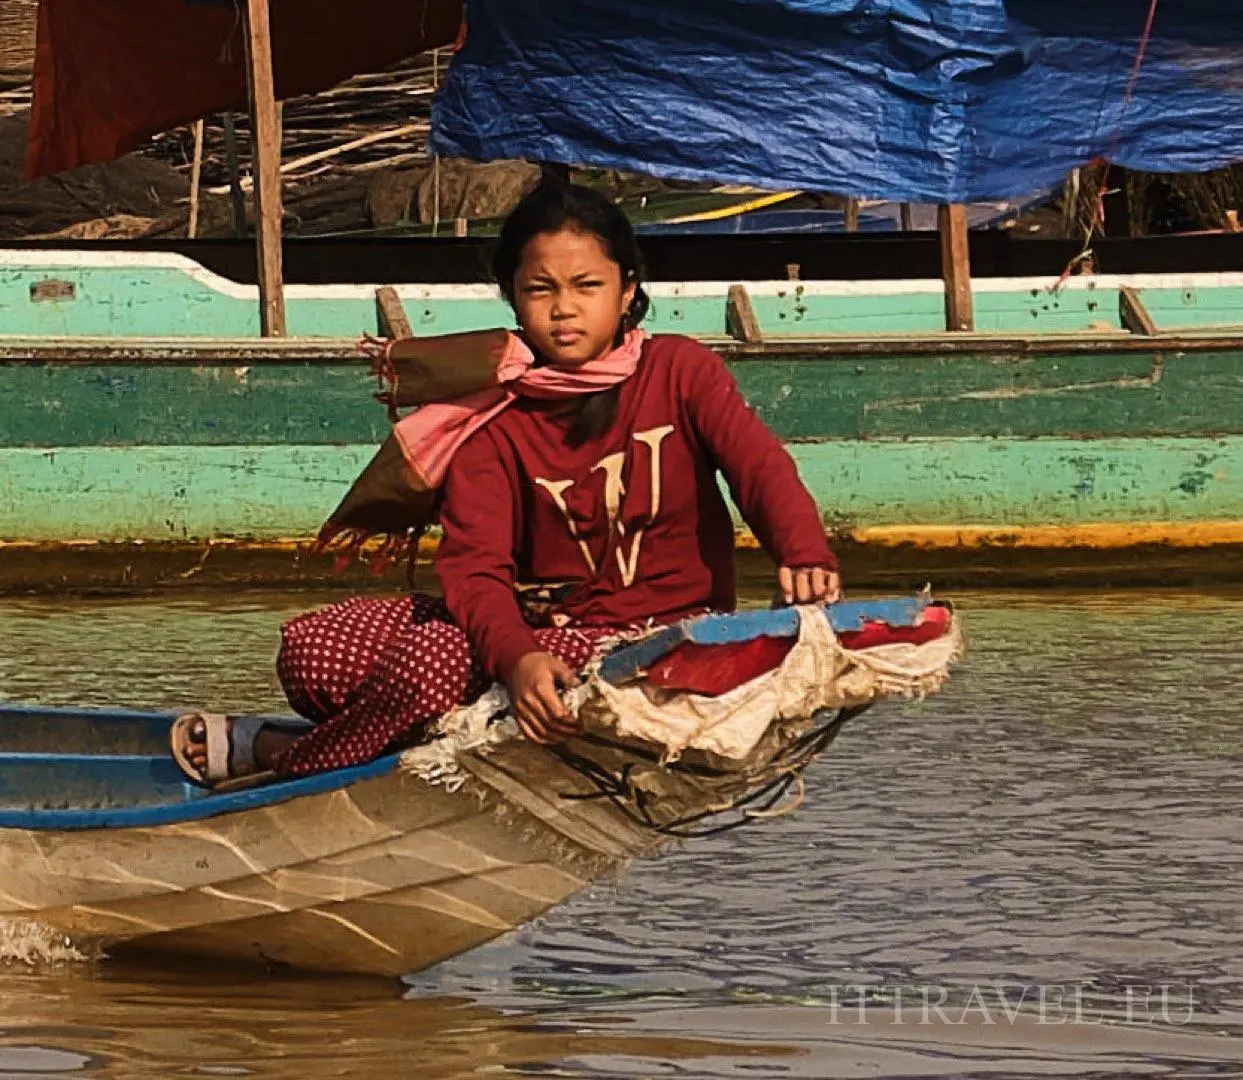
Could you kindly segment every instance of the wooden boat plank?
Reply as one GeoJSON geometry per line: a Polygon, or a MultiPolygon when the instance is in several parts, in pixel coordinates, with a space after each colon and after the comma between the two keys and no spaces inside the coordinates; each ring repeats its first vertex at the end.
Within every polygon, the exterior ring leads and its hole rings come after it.
{"type": "MultiPolygon", "coordinates": [[[[85,471],[71,505],[89,505],[105,523],[109,497],[125,495],[132,478],[108,478],[140,455],[153,473],[138,490],[149,490],[158,478],[187,494],[151,516],[158,521],[219,500],[220,489],[268,479],[259,501],[275,505],[288,498],[270,471],[281,467],[280,479],[332,504],[352,478],[335,472],[374,452],[390,428],[385,412],[372,400],[363,371],[353,366],[284,364],[262,368],[234,367],[15,366],[0,372],[6,395],[0,400],[0,537],[11,519],[15,527],[41,520],[47,499],[27,489],[36,481],[51,485],[66,467],[85,471]],[[35,451],[67,453],[65,461],[35,451]]],[[[1243,382],[1238,375],[1243,350],[1175,355],[1160,353],[1026,357],[878,357],[859,364],[817,358],[732,364],[732,371],[745,397],[778,436],[794,444],[851,440],[1172,435],[1243,432],[1243,382]]]]}
{"type": "Polygon", "coordinates": [[[121,710],[110,710],[11,705],[0,705],[0,752],[17,753],[60,753],[71,751],[83,754],[163,755],[168,746],[169,728],[173,719],[171,714],[121,710]]]}
{"type": "MultiPolygon", "coordinates": [[[[989,587],[1003,583],[1158,584],[1243,580],[1243,434],[1215,430],[1216,423],[1243,425],[1243,408],[1222,373],[1204,380],[1197,399],[1168,367],[1159,388],[1052,395],[1042,404],[1025,397],[987,401],[992,421],[965,412],[950,426],[956,403],[902,393],[885,429],[894,437],[796,439],[788,445],[804,481],[821,505],[850,582],[893,588],[918,582],[989,587]],[[1056,423],[1085,433],[1031,438],[1029,430],[1056,423]],[[971,421],[983,432],[1013,423],[1011,433],[948,435],[971,421]],[[1118,434],[1130,412],[1134,433],[1118,434]]],[[[269,583],[376,588],[363,563],[345,579],[335,578],[330,560],[308,556],[306,545],[375,446],[143,447],[0,450],[0,536],[26,539],[0,544],[0,591],[200,589],[269,583]]],[[[822,422],[806,412],[789,418],[790,429],[850,422],[827,401],[822,422]]],[[[738,544],[754,549],[754,537],[741,531],[738,544]]],[[[775,396],[783,385],[775,375],[769,381],[775,396]]],[[[757,557],[750,570],[768,573],[757,557]]],[[[384,587],[401,587],[395,574],[384,587]]]]}
{"type": "Polygon", "coordinates": [[[136,928],[154,932],[234,922],[272,913],[280,913],[374,897],[415,887],[445,890],[461,880],[524,866],[539,866],[548,880],[576,890],[587,879],[547,860],[548,848],[523,840],[519,830],[498,829],[494,816],[467,809],[464,817],[438,829],[420,830],[328,858],[183,890],[168,890],[107,901],[53,907],[39,911],[39,920],[76,937],[111,939],[131,936],[136,928]]]}
{"type": "MultiPolygon", "coordinates": [[[[30,910],[61,903],[98,902],[163,891],[179,891],[262,873],[281,866],[302,864],[375,843],[421,828],[443,825],[473,810],[439,789],[425,790],[422,782],[393,770],[387,775],[349,789],[293,798],[287,785],[276,784],[263,789],[271,799],[285,796],[286,802],[256,807],[236,806],[233,811],[204,819],[157,826],[108,827],[103,841],[99,827],[58,831],[52,823],[62,819],[63,812],[26,813],[25,820],[41,822],[42,829],[0,828],[0,885],[13,903],[30,910]]],[[[201,800],[199,813],[211,808],[208,800],[201,800]]],[[[233,796],[215,796],[210,802],[228,800],[233,796]]]]}
{"type": "Polygon", "coordinates": [[[118,945],[114,951],[191,955],[272,964],[289,964],[309,970],[395,975],[418,970],[483,944],[531,919],[580,889],[585,882],[560,882],[542,866],[534,865],[499,871],[471,882],[471,889],[443,891],[414,887],[373,898],[323,906],[286,914],[270,914],[236,922],[139,937],[118,945]]]}
{"type": "Polygon", "coordinates": [[[101,757],[79,753],[18,753],[0,752],[0,806],[28,806],[36,810],[56,810],[82,806],[124,809],[162,806],[185,800],[192,791],[184,775],[168,755],[154,759],[146,755],[112,755],[106,758],[106,768],[101,768],[101,757]]]}
{"type": "MultiPolygon", "coordinates": [[[[740,341],[726,335],[696,334],[702,342],[730,360],[855,358],[871,356],[1036,355],[1217,351],[1243,348],[1243,327],[1231,325],[1212,328],[1160,331],[1151,335],[1139,335],[1123,330],[1023,334],[986,331],[871,335],[774,333],[766,331],[761,342],[740,341]]],[[[166,337],[162,338],[40,338],[0,335],[0,365],[19,363],[139,365],[304,363],[365,365],[352,338],[287,338],[283,339],[166,337]]]]}
{"type": "MultiPolygon", "coordinates": [[[[361,900],[398,891],[414,904],[419,896],[456,897],[476,877],[496,877],[489,890],[492,905],[523,912],[541,910],[579,888],[591,875],[571,865],[600,867],[599,856],[569,855],[565,839],[542,839],[516,807],[508,811],[503,828],[472,794],[455,796],[398,772],[346,789],[201,821],[134,829],[66,832],[0,831],[0,909],[9,915],[33,915],[68,934],[113,941],[254,920],[257,906],[264,915],[361,900]],[[534,876],[505,875],[525,862],[540,868],[534,876]],[[323,838],[333,832],[350,834],[354,846],[323,838]],[[435,808],[453,807],[448,819],[435,808]],[[431,892],[410,893],[415,886],[431,892]]],[[[319,943],[303,941],[299,956],[318,955],[319,943]]],[[[348,970],[371,970],[373,963],[354,959],[344,964],[348,970]]],[[[588,806],[586,816],[600,815],[604,807],[588,806]]],[[[564,812],[572,818],[580,811],[571,803],[564,812]]]]}
{"type": "MultiPolygon", "coordinates": [[[[368,777],[353,769],[349,786],[311,792],[297,782],[278,782],[263,790],[269,801],[235,803],[236,793],[190,799],[196,820],[166,820],[167,805],[132,810],[125,828],[98,810],[94,826],[57,829],[67,810],[16,811],[41,828],[0,828],[0,918],[31,919],[79,944],[289,963],[304,969],[396,974],[435,962],[508,931],[555,905],[596,877],[673,841],[654,823],[728,807],[732,798],[763,782],[763,772],[697,771],[691,754],[682,768],[663,769],[653,747],[630,748],[598,734],[588,733],[556,752],[515,737],[503,746],[458,751],[463,785],[433,785],[408,771],[420,763],[417,749],[401,768],[368,777]],[[626,778],[612,799],[600,798],[599,779],[615,775],[626,778]],[[573,754],[591,758],[591,771],[573,754]]],[[[780,722],[765,738],[766,756],[799,736],[813,720],[780,722]]],[[[101,774],[136,760],[149,768],[168,761],[147,756],[98,755],[101,774]]],[[[118,728],[143,727],[139,717],[129,713],[113,719],[118,728]]],[[[743,619],[752,635],[763,631],[765,618],[743,619]]],[[[90,755],[65,756],[75,766],[90,755]]],[[[2,766],[30,755],[9,754],[2,766]]],[[[899,604],[893,618],[912,616],[899,604]]]]}

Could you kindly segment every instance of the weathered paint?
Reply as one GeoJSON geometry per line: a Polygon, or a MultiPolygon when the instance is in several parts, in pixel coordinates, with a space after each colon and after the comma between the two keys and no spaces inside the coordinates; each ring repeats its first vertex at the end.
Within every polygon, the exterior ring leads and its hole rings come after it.
{"type": "MultiPolygon", "coordinates": [[[[68,337],[257,336],[257,289],[217,276],[182,255],[104,251],[16,251],[0,251],[0,326],[5,334],[68,337]],[[62,299],[36,299],[53,282],[62,299]]],[[[973,287],[977,329],[988,331],[1076,331],[1119,327],[1118,292],[1123,283],[1132,285],[1161,329],[1243,325],[1243,274],[1197,275],[1104,275],[1058,283],[1046,278],[979,279],[973,287]]],[[[747,282],[759,323],[766,335],[855,334],[933,332],[945,326],[940,281],[903,280],[875,282],[747,282]]],[[[511,316],[494,288],[483,285],[398,286],[416,333],[447,333],[504,324],[511,316]]],[[[289,286],[286,291],[289,332],[296,336],[351,336],[377,327],[373,285],[289,286]]],[[[652,284],[653,306],[649,324],[654,331],[699,335],[724,333],[727,281],[652,284]]]]}
{"type": "MultiPolygon", "coordinates": [[[[848,587],[908,591],[930,582],[939,588],[1006,585],[1067,586],[1195,586],[1243,582],[1243,523],[1173,522],[1130,527],[1107,524],[1067,527],[966,528],[905,526],[842,530],[831,535],[848,587]]],[[[305,540],[217,540],[143,543],[0,543],[0,593],[120,592],[261,587],[313,587],[391,593],[411,586],[405,567],[394,567],[377,577],[362,559],[338,575],[332,558],[311,553],[305,540]]],[[[752,594],[773,586],[774,570],[749,533],[742,533],[737,561],[740,579],[752,594]]],[[[436,589],[435,577],[429,565],[421,561],[412,582],[419,589],[436,589]]],[[[421,555],[430,559],[437,544],[432,537],[422,545],[421,555]]]]}
{"type": "MultiPolygon", "coordinates": [[[[916,526],[1015,526],[1243,520],[1243,435],[1218,438],[1094,439],[957,439],[838,441],[793,444],[790,448],[830,527],[916,526]]],[[[146,446],[0,450],[0,539],[54,541],[85,540],[180,541],[223,537],[280,538],[312,536],[374,451],[374,446],[146,446]]]]}
{"type": "MultiPolygon", "coordinates": [[[[1005,565],[1009,574],[1085,559],[1112,576],[1127,551],[1215,551],[1221,577],[1243,570],[1243,274],[1074,279],[1060,289],[1036,279],[996,279],[975,284],[976,322],[993,341],[942,334],[942,285],[935,281],[746,283],[766,341],[730,363],[746,397],[789,447],[852,565],[887,581],[899,565],[934,565],[958,580],[1005,565]],[[1181,333],[1183,345],[1121,331],[1117,299],[1123,283],[1136,289],[1161,331],[1181,333]],[[852,354],[849,342],[881,347],[852,354]],[[800,343],[819,334],[819,352],[800,343]]],[[[255,565],[282,580],[318,580],[323,567],[297,555],[388,431],[363,364],[349,355],[353,336],[376,325],[374,288],[362,285],[294,286],[287,291],[291,330],[305,338],[282,343],[232,363],[238,336],[257,333],[255,290],[218,277],[179,256],[94,252],[0,252],[0,542],[0,587],[31,587],[43,565],[67,567],[63,579],[113,586],[136,582],[252,580],[255,565]],[[119,354],[103,363],[86,334],[119,354]]],[[[507,323],[509,312],[489,285],[399,287],[415,333],[442,333],[507,323]]],[[[649,328],[723,341],[728,282],[656,283],[649,328]]],[[[1182,558],[1147,562],[1192,574],[1182,558]]]]}
{"type": "MultiPolygon", "coordinates": [[[[1237,352],[1155,353],[1126,355],[869,357],[853,360],[803,358],[737,361],[731,366],[746,397],[773,430],[785,439],[833,439],[983,436],[1099,436],[1243,433],[1243,361],[1237,352]]],[[[380,441],[388,428],[384,411],[373,401],[374,383],[361,365],[296,363],[73,365],[0,364],[0,447],[328,444],[380,441]]]]}
{"type": "MultiPolygon", "coordinates": [[[[888,548],[909,546],[927,550],[943,549],[1024,548],[1053,549],[1092,548],[1103,550],[1120,550],[1159,545],[1175,548],[1207,548],[1243,545],[1243,521],[1154,521],[1150,522],[1103,522],[1069,525],[981,526],[917,525],[893,525],[850,528],[841,532],[850,542],[888,548]]],[[[746,546],[755,545],[754,537],[740,540],[746,546]]]]}

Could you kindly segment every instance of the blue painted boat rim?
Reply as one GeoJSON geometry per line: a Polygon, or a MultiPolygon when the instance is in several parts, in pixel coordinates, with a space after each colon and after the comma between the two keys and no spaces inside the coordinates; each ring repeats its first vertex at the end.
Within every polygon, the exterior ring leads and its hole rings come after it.
{"type": "MultiPolygon", "coordinates": [[[[792,637],[798,635],[800,620],[797,608],[786,607],[778,609],[707,615],[674,624],[644,640],[618,650],[601,661],[599,676],[614,685],[627,681],[647,669],[677,646],[687,642],[703,645],[737,644],[760,637],[792,637]]],[[[931,600],[917,596],[877,600],[841,601],[821,607],[835,634],[862,630],[866,621],[878,621],[893,627],[915,626],[931,600]]]]}
{"type": "Polygon", "coordinates": [[[346,788],[358,782],[388,775],[397,769],[401,754],[392,754],[367,764],[293,780],[281,781],[249,789],[221,794],[209,794],[201,798],[161,806],[132,808],[28,810],[0,810],[0,828],[28,831],[114,829],[160,826],[202,820],[226,814],[249,811],[300,798],[328,793],[346,788]]]}

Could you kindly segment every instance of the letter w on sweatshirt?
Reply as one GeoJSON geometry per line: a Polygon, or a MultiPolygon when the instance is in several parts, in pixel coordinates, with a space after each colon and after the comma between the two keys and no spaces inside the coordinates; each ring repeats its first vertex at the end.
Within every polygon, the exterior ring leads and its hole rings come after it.
{"type": "MultiPolygon", "coordinates": [[[[618,452],[604,457],[593,466],[592,473],[603,472],[605,484],[604,501],[610,531],[617,530],[617,545],[614,550],[623,586],[629,588],[635,581],[645,533],[645,527],[640,525],[631,537],[627,538],[625,523],[620,520],[621,501],[626,491],[624,477],[625,453],[618,452]]],[[[648,523],[654,520],[660,512],[662,489],[661,449],[663,442],[675,429],[667,424],[647,431],[635,432],[632,437],[636,444],[647,447],[649,462],[650,503],[647,518],[648,523]]],[[[548,493],[563,516],[571,537],[576,541],[591,574],[596,574],[597,566],[588,546],[582,538],[565,496],[573,484],[573,480],[551,480],[537,476],[533,481],[548,493]]]]}

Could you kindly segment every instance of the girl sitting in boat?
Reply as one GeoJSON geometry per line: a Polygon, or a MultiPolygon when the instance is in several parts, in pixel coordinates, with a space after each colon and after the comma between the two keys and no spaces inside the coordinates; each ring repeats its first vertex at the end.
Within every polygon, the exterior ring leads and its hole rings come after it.
{"type": "MultiPolygon", "coordinates": [[[[442,537],[435,564],[444,599],[421,594],[389,599],[358,597],[296,618],[284,627],[278,669],[289,703],[316,727],[299,733],[256,719],[190,714],[174,727],[174,751],[191,776],[210,783],[268,768],[295,777],[371,760],[444,712],[478,696],[496,679],[508,688],[513,714],[527,738],[545,744],[574,735],[575,721],[559,697],[586,664],[619,635],[735,605],[733,524],[716,479],[721,472],[744,518],[779,568],[779,589],[787,604],[838,599],[838,569],[813,498],[800,482],[792,458],[746,403],[720,357],[686,336],[646,334],[640,327],[649,306],[636,237],[625,215],[603,195],[583,187],[545,183],[522,200],[502,228],[492,271],[521,328],[500,338],[503,348],[492,388],[417,409],[395,428],[405,460],[435,494],[442,537]]],[[[370,338],[365,346],[383,371],[390,347],[370,338]]]]}

